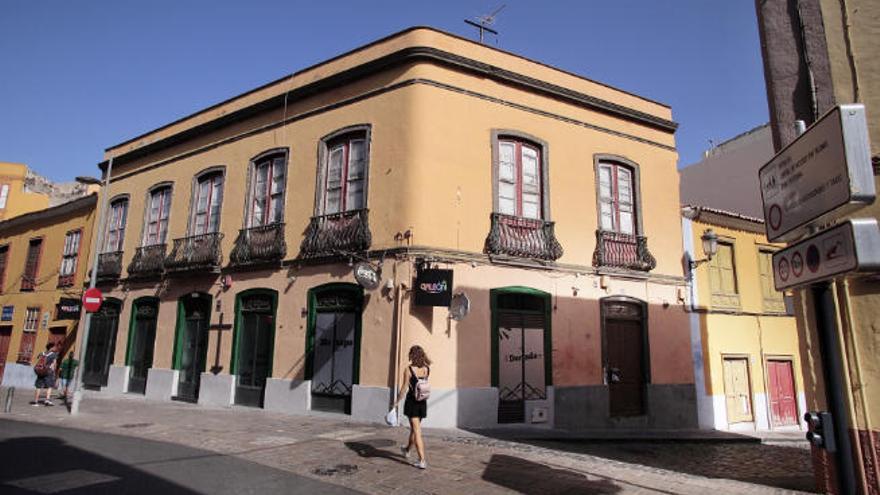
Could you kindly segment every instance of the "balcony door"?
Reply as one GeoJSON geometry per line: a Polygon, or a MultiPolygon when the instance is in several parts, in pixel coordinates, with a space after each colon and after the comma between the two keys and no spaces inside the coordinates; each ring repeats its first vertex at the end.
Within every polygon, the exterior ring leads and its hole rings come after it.
{"type": "Polygon", "coordinates": [[[158,300],[153,298],[135,300],[132,315],[131,332],[129,338],[128,364],[130,368],[129,384],[128,391],[132,393],[145,394],[148,371],[152,366],[158,314],[158,300]]]}
{"type": "Polygon", "coordinates": [[[276,292],[267,290],[255,290],[239,295],[236,327],[234,360],[232,364],[232,373],[238,376],[235,394],[235,403],[249,406],[262,407],[263,403],[267,378],[271,376],[275,326],[276,292]]]}
{"type": "Polygon", "coordinates": [[[207,360],[208,335],[211,309],[211,298],[208,294],[194,293],[180,298],[179,305],[175,366],[179,371],[178,393],[177,398],[181,400],[194,402],[198,400],[201,374],[205,371],[207,360]]]}
{"type": "Polygon", "coordinates": [[[99,388],[107,385],[110,365],[112,364],[115,349],[121,303],[115,300],[107,299],[102,304],[100,310],[92,315],[91,324],[84,362],[82,379],[84,385],[93,388],[99,388]]]}
{"type": "Polygon", "coordinates": [[[312,409],[350,414],[352,391],[354,384],[358,383],[359,349],[363,292],[360,287],[348,284],[332,284],[310,291],[310,318],[307,342],[307,375],[311,380],[312,409]]]}

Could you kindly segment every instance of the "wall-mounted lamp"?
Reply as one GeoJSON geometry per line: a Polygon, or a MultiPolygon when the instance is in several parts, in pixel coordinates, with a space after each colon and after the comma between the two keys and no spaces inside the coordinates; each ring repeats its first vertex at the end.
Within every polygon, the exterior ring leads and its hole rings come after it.
{"type": "Polygon", "coordinates": [[[717,252],[718,244],[718,237],[716,233],[711,229],[706,229],[701,237],[702,248],[706,258],[698,260],[690,260],[689,262],[691,270],[694,270],[698,265],[709,261],[714,257],[717,252]]]}

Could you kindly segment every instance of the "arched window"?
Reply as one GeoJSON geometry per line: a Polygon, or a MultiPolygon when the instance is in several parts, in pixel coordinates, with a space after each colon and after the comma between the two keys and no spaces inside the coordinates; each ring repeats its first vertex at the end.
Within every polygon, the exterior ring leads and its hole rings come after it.
{"type": "Polygon", "coordinates": [[[111,201],[105,235],[105,240],[102,252],[107,253],[123,251],[123,247],[129,202],[128,197],[124,197],[111,201]]]}
{"type": "Polygon", "coordinates": [[[620,163],[603,161],[598,166],[600,229],[606,231],[610,231],[633,235],[637,233],[636,202],[636,193],[633,169],[620,163]]]}
{"type": "Polygon", "coordinates": [[[498,141],[497,204],[498,213],[527,218],[540,219],[544,217],[543,205],[542,152],[541,146],[532,143],[518,138],[510,137],[500,137],[498,141]]]}
{"type": "Polygon", "coordinates": [[[319,214],[325,215],[362,209],[366,208],[367,181],[369,160],[368,141],[369,129],[359,129],[325,139],[324,143],[322,184],[319,184],[321,196],[318,206],[319,214]]]}
{"type": "Polygon", "coordinates": [[[256,227],[283,222],[284,198],[286,179],[287,156],[286,152],[280,151],[261,155],[252,161],[250,200],[247,223],[247,227],[256,227]]]}
{"type": "Polygon", "coordinates": [[[197,178],[193,193],[191,231],[192,236],[218,232],[220,225],[220,216],[223,194],[224,175],[222,170],[214,170],[202,174],[197,178]]]}
{"type": "Polygon", "coordinates": [[[144,235],[142,241],[142,246],[150,246],[162,244],[166,242],[171,205],[172,189],[170,185],[155,187],[149,194],[147,199],[146,212],[144,235]]]}

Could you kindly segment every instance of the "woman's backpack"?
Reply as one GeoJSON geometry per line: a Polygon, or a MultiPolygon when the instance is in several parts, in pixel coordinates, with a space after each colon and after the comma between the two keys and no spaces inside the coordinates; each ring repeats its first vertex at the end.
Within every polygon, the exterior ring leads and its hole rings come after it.
{"type": "Polygon", "coordinates": [[[430,385],[428,381],[428,377],[430,373],[430,368],[428,368],[428,372],[422,379],[415,375],[415,370],[410,370],[416,378],[416,382],[414,387],[413,394],[416,401],[424,401],[428,399],[430,395],[431,390],[430,385]]]}
{"type": "Polygon", "coordinates": [[[48,355],[45,353],[41,353],[38,358],[36,363],[34,366],[34,371],[38,377],[43,377],[49,374],[51,370],[51,368],[48,362],[48,355]]]}

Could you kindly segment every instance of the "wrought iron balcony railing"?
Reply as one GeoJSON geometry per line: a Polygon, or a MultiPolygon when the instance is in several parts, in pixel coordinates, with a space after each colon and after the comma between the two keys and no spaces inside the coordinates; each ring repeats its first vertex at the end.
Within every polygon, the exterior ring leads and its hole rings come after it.
{"type": "Polygon", "coordinates": [[[656,261],[649,251],[647,245],[647,237],[610,231],[600,230],[596,230],[596,246],[593,255],[593,266],[619,268],[641,271],[650,271],[656,267],[656,261]]]}
{"type": "Polygon", "coordinates": [[[118,251],[116,252],[109,252],[100,254],[98,258],[98,263],[96,276],[97,282],[108,282],[117,280],[120,276],[122,269],[122,263],[123,251],[118,251]]]}
{"type": "Polygon", "coordinates": [[[362,209],[326,215],[312,217],[300,247],[299,258],[304,259],[328,257],[348,252],[362,252],[368,250],[371,244],[371,235],[368,223],[368,209],[362,209]]]}
{"type": "Polygon", "coordinates": [[[284,237],[284,223],[274,223],[272,224],[240,230],[229,257],[231,266],[239,267],[281,261],[286,255],[286,243],[284,237]]]}
{"type": "Polygon", "coordinates": [[[57,284],[57,288],[63,288],[70,287],[74,285],[75,274],[59,275],[57,284]]]}
{"type": "Polygon", "coordinates": [[[554,222],[520,217],[493,212],[490,216],[491,222],[491,230],[485,242],[485,250],[488,254],[501,255],[548,260],[557,260],[563,255],[563,249],[555,236],[554,222]]]}
{"type": "Polygon", "coordinates": [[[128,276],[132,279],[160,277],[164,268],[164,262],[166,251],[166,243],[147,246],[138,247],[135,254],[127,268],[128,276]]]}
{"type": "Polygon", "coordinates": [[[209,233],[174,239],[170,254],[164,259],[164,267],[167,273],[198,271],[219,271],[222,256],[221,247],[222,233],[209,233]]]}

